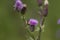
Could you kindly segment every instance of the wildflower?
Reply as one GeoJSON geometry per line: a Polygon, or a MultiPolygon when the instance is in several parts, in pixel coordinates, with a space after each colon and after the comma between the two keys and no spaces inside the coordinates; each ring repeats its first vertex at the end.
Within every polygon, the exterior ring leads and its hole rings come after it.
{"type": "Polygon", "coordinates": [[[18,11],[20,11],[23,7],[23,2],[22,4],[21,0],[15,0],[14,9],[18,11]]]}
{"type": "Polygon", "coordinates": [[[17,10],[18,12],[26,9],[26,4],[23,4],[21,0],[16,0],[14,6],[14,10],[17,10]]]}
{"type": "Polygon", "coordinates": [[[29,22],[30,25],[37,25],[38,23],[39,22],[35,19],[30,19],[29,22]]]}
{"type": "Polygon", "coordinates": [[[37,0],[39,6],[42,6],[42,0],[37,0]]]}
{"type": "Polygon", "coordinates": [[[39,22],[35,19],[30,19],[28,22],[30,26],[30,30],[33,32],[35,29],[35,27],[38,23],[39,22]]]}
{"type": "Polygon", "coordinates": [[[57,24],[60,24],[60,19],[58,19],[57,24]]]}

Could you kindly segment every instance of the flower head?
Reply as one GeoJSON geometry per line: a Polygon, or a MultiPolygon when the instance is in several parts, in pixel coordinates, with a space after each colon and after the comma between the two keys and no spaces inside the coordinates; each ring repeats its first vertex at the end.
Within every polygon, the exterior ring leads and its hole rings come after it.
{"type": "Polygon", "coordinates": [[[58,19],[57,24],[60,24],[60,19],[58,19]]]}
{"type": "Polygon", "coordinates": [[[48,0],[45,0],[44,2],[44,6],[43,13],[44,17],[46,17],[48,13],[48,0]]]}
{"type": "Polygon", "coordinates": [[[21,10],[23,8],[23,4],[21,0],[16,0],[15,2],[14,9],[17,10],[21,10]]]}
{"type": "Polygon", "coordinates": [[[29,22],[30,25],[37,25],[38,23],[39,22],[35,19],[30,19],[29,22]]]}
{"type": "Polygon", "coordinates": [[[29,28],[32,33],[35,29],[35,27],[38,23],[39,22],[35,19],[31,19],[27,20],[27,23],[30,27],[29,28]]]}

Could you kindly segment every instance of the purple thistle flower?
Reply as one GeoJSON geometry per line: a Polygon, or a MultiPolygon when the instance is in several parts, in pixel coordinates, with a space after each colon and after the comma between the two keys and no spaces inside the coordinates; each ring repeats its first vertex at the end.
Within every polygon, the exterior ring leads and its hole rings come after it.
{"type": "Polygon", "coordinates": [[[58,19],[57,24],[60,24],[60,19],[58,19]]]}
{"type": "Polygon", "coordinates": [[[27,22],[29,23],[31,32],[33,32],[35,29],[35,27],[38,23],[39,22],[35,19],[31,19],[27,22]]]}
{"type": "Polygon", "coordinates": [[[42,0],[37,0],[39,6],[43,5],[42,4],[42,0]]]}
{"type": "Polygon", "coordinates": [[[21,0],[16,0],[15,2],[14,9],[19,11],[20,10],[23,8],[23,4],[21,0]]]}
{"type": "Polygon", "coordinates": [[[30,19],[29,22],[30,25],[37,25],[38,23],[38,21],[34,19],[30,19]]]}

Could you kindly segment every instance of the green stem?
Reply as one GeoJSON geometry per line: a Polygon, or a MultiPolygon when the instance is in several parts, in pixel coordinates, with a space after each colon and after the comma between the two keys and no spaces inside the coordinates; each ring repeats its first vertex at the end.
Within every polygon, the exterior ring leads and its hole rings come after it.
{"type": "Polygon", "coordinates": [[[28,31],[30,30],[27,30],[27,31],[31,37],[35,40],[34,36],[28,31]]]}
{"type": "Polygon", "coordinates": [[[42,32],[41,26],[40,28],[38,38],[37,40],[40,40],[41,34],[41,30],[42,32]]]}

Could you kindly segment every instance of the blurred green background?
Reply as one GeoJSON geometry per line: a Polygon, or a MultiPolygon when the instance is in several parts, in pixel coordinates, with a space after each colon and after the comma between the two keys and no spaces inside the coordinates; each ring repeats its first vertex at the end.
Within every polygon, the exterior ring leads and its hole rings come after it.
{"type": "MultiPolygon", "coordinates": [[[[25,24],[23,20],[21,18],[21,14],[17,12],[16,12],[13,10],[14,0],[0,0],[0,40],[26,40],[25,35],[26,34],[25,31],[25,24]]],[[[57,24],[57,21],[60,17],[60,4],[59,6],[60,2],[59,0],[49,0],[49,12],[47,18],[46,16],[45,25],[45,29],[43,33],[42,31],[41,40],[60,40],[59,38],[56,38],[56,32],[60,27],[60,25],[57,24]]],[[[37,0],[22,0],[23,2],[27,4],[27,8],[26,17],[27,19],[32,18],[36,18],[34,19],[40,20],[40,15],[36,12],[38,12],[38,9],[37,0]]]]}

